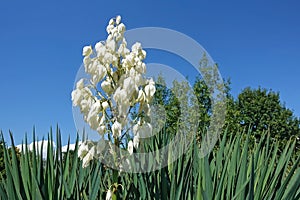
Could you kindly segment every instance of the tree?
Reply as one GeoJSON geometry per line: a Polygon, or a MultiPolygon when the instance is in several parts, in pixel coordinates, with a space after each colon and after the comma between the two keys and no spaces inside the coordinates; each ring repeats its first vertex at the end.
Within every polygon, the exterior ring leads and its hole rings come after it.
{"type": "MultiPolygon", "coordinates": [[[[8,154],[11,161],[12,155],[12,150],[11,148],[7,148],[3,138],[2,136],[2,132],[0,132],[0,181],[2,177],[5,178],[6,176],[6,171],[4,155],[4,154],[6,150],[8,154]]],[[[18,164],[20,160],[20,155],[21,155],[20,151],[16,146],[15,148],[16,155],[18,164]]]]}
{"type": "Polygon", "coordinates": [[[300,136],[300,123],[299,118],[295,117],[292,111],[288,109],[280,102],[280,98],[279,93],[274,92],[270,90],[260,88],[256,89],[252,89],[248,87],[239,94],[235,104],[235,109],[238,113],[237,118],[241,128],[246,128],[250,127],[251,131],[255,136],[257,138],[259,138],[262,132],[267,131],[270,133],[271,137],[280,139],[281,140],[288,140],[291,138],[295,138],[300,136]]]}

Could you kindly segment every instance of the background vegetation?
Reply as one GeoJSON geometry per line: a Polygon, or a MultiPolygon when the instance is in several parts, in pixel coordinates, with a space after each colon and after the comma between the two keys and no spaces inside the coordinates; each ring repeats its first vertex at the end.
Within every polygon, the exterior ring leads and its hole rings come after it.
{"type": "MultiPolygon", "coordinates": [[[[129,173],[119,172],[117,189],[113,192],[117,199],[239,199],[300,199],[300,173],[299,140],[300,134],[299,119],[281,103],[279,93],[261,88],[256,89],[246,88],[234,99],[230,94],[230,82],[225,80],[225,85],[222,89],[226,94],[226,103],[227,109],[224,129],[213,151],[204,157],[199,159],[199,143],[206,132],[206,127],[209,126],[212,112],[210,94],[210,88],[205,83],[203,79],[198,78],[193,86],[201,111],[199,117],[199,128],[194,142],[182,156],[173,163],[156,171],[145,173],[129,173]]],[[[105,199],[107,191],[114,182],[112,175],[114,171],[99,162],[94,162],[86,168],[82,168],[82,163],[77,157],[78,143],[77,139],[74,151],[68,149],[66,153],[61,152],[60,129],[56,128],[57,148],[53,147],[52,130],[48,135],[46,160],[35,147],[32,152],[25,148],[21,153],[14,145],[12,136],[12,147],[8,148],[2,136],[0,148],[0,199],[105,199]]],[[[170,89],[166,88],[162,78],[158,78],[156,95],[153,103],[163,105],[166,111],[166,122],[162,130],[156,135],[152,137],[138,151],[152,151],[168,144],[176,132],[180,122],[179,118],[184,96],[178,98],[174,91],[179,88],[184,88],[184,85],[174,82],[174,88],[170,89]]],[[[179,146],[177,151],[184,151],[179,146]]],[[[24,143],[28,143],[26,137],[24,143]]]]}

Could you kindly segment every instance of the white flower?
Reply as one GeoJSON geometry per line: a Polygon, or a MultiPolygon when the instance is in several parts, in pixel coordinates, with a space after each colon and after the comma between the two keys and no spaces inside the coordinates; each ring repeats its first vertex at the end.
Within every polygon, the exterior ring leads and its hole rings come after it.
{"type": "Polygon", "coordinates": [[[133,92],[137,90],[137,86],[136,88],[134,81],[131,77],[129,77],[125,79],[123,83],[123,90],[125,90],[127,94],[126,96],[129,97],[127,96],[132,97],[130,96],[134,93],[133,92]]]}
{"type": "Polygon", "coordinates": [[[131,50],[132,48],[132,52],[137,53],[138,53],[139,50],[141,50],[141,43],[137,42],[132,46],[131,50]]]}
{"type": "Polygon", "coordinates": [[[114,58],[112,54],[108,52],[106,52],[104,56],[103,61],[105,63],[111,64],[113,62],[114,58]]]}
{"type": "Polygon", "coordinates": [[[114,26],[115,25],[111,24],[107,26],[106,30],[108,34],[110,34],[114,28],[114,26]]]}
{"type": "Polygon", "coordinates": [[[133,139],[133,146],[137,149],[139,146],[139,141],[140,143],[139,136],[140,135],[135,135],[133,139]]]}
{"type": "Polygon", "coordinates": [[[83,163],[83,168],[87,167],[88,166],[90,162],[93,158],[95,154],[95,147],[92,147],[87,153],[84,157],[82,161],[83,163]]]}
{"type": "Polygon", "coordinates": [[[115,51],[116,49],[116,42],[113,40],[111,40],[106,43],[107,47],[110,51],[115,51]]]}
{"type": "Polygon", "coordinates": [[[91,64],[92,66],[92,59],[89,57],[84,57],[83,62],[85,70],[85,72],[88,72],[88,70],[90,67],[91,64]]]}
{"type": "Polygon", "coordinates": [[[85,155],[86,155],[88,151],[88,147],[85,143],[81,143],[78,150],[78,157],[81,159],[83,159],[85,155]]]}
{"type": "Polygon", "coordinates": [[[133,153],[133,147],[134,145],[132,141],[130,140],[128,143],[128,151],[131,156],[133,153]]]}
{"type": "Polygon", "coordinates": [[[92,50],[91,46],[87,46],[83,47],[83,50],[82,55],[86,57],[86,56],[90,56],[92,54],[92,50]]]}
{"type": "Polygon", "coordinates": [[[138,102],[139,102],[143,103],[145,100],[146,99],[145,94],[143,91],[144,90],[139,90],[138,97],[136,100],[138,102]]]}
{"type": "Polygon", "coordinates": [[[82,93],[80,89],[75,89],[77,90],[73,90],[71,94],[72,98],[73,106],[78,106],[80,103],[82,97],[82,93]]]}
{"type": "Polygon", "coordinates": [[[81,113],[85,114],[86,116],[89,112],[90,108],[92,104],[93,103],[91,98],[87,97],[81,101],[79,106],[80,108],[81,113]]]}
{"type": "Polygon", "coordinates": [[[126,47],[126,44],[122,43],[122,45],[121,43],[118,50],[118,54],[119,54],[124,57],[125,57],[125,55],[129,53],[129,51],[126,47]]]}
{"type": "Polygon", "coordinates": [[[87,116],[87,121],[91,128],[95,130],[98,128],[99,124],[99,113],[101,108],[100,101],[98,100],[94,103],[93,103],[91,107],[87,116]]]}
{"type": "Polygon", "coordinates": [[[84,79],[80,79],[76,84],[76,88],[79,89],[83,89],[84,85],[84,79]]]}
{"type": "Polygon", "coordinates": [[[114,25],[114,19],[110,19],[109,24],[110,25],[114,25]]]}
{"type": "Polygon", "coordinates": [[[95,71],[95,75],[97,76],[97,81],[98,79],[97,83],[105,77],[107,73],[106,68],[101,64],[99,62],[95,71]]]}
{"type": "Polygon", "coordinates": [[[119,88],[121,87],[118,87],[115,92],[114,96],[113,97],[115,101],[119,104],[125,103],[123,102],[126,101],[127,97],[127,93],[126,90],[122,89],[119,88]]]}
{"type": "Polygon", "coordinates": [[[101,135],[103,135],[104,134],[106,130],[106,126],[105,125],[101,125],[97,128],[97,132],[101,135]]]}
{"type": "Polygon", "coordinates": [[[118,15],[116,18],[116,23],[117,25],[120,24],[121,20],[121,16],[118,15]]]}
{"type": "Polygon", "coordinates": [[[112,200],[112,194],[113,194],[111,190],[110,189],[107,191],[106,198],[104,199],[108,200],[112,200]]]}
{"type": "Polygon", "coordinates": [[[123,118],[125,118],[127,114],[127,112],[130,106],[130,103],[128,99],[126,99],[119,104],[118,105],[118,113],[119,113],[118,117],[123,118]]]}
{"type": "Polygon", "coordinates": [[[142,50],[139,55],[139,58],[142,60],[146,58],[146,51],[144,50],[142,50]]]}
{"type": "Polygon", "coordinates": [[[137,86],[144,85],[145,81],[144,77],[140,74],[136,74],[135,77],[135,83],[137,86]]]}
{"type": "Polygon", "coordinates": [[[118,121],[114,121],[116,122],[112,125],[112,132],[114,137],[118,137],[121,136],[122,126],[118,121]]]}
{"type": "Polygon", "coordinates": [[[122,34],[126,31],[126,28],[124,24],[122,22],[118,27],[118,32],[122,34]]]}
{"type": "Polygon", "coordinates": [[[101,87],[105,93],[107,93],[109,96],[111,94],[113,89],[110,81],[108,80],[106,80],[101,83],[101,87]]]}
{"type": "Polygon", "coordinates": [[[145,89],[145,93],[147,101],[149,102],[152,98],[156,90],[154,81],[151,79],[148,84],[147,86],[146,84],[144,91],[145,89]]]}
{"type": "Polygon", "coordinates": [[[105,119],[105,114],[104,112],[101,118],[99,123],[100,125],[104,125],[105,119]]]}
{"type": "Polygon", "coordinates": [[[138,71],[138,72],[143,74],[146,73],[146,67],[145,63],[144,63],[140,61],[139,61],[135,67],[136,71],[138,71]]]}
{"type": "Polygon", "coordinates": [[[103,43],[105,42],[98,42],[97,44],[96,42],[95,49],[97,53],[97,56],[101,58],[105,56],[104,55],[106,51],[106,47],[103,43]]]}
{"type": "Polygon", "coordinates": [[[140,128],[139,124],[135,124],[133,127],[133,131],[134,135],[137,135],[138,133],[139,128],[140,128]]]}
{"type": "Polygon", "coordinates": [[[109,106],[108,102],[107,101],[103,101],[105,102],[102,102],[102,106],[103,110],[106,110],[109,106]]]}

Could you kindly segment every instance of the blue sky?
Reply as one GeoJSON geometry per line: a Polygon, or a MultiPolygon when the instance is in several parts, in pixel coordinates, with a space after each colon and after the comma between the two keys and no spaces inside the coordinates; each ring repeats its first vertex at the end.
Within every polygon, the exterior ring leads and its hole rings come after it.
{"type": "Polygon", "coordinates": [[[46,136],[51,126],[55,127],[59,123],[65,144],[69,135],[74,139],[76,134],[76,130],[72,115],[72,105],[70,97],[76,73],[81,64],[82,59],[81,55],[82,47],[106,38],[105,26],[110,18],[120,14],[128,29],[151,26],[169,28],[183,33],[194,39],[202,45],[219,65],[222,76],[231,79],[232,94],[236,95],[244,88],[248,86],[255,87],[259,86],[280,92],[281,99],[287,107],[294,111],[296,116],[300,116],[300,95],[299,91],[300,81],[300,5],[299,1],[178,1],[71,1],[67,0],[41,2],[43,1],[5,1],[0,4],[0,108],[0,129],[4,132],[5,138],[8,138],[8,129],[13,132],[16,143],[20,143],[24,137],[26,131],[30,136],[35,125],[38,137],[46,136]]]}

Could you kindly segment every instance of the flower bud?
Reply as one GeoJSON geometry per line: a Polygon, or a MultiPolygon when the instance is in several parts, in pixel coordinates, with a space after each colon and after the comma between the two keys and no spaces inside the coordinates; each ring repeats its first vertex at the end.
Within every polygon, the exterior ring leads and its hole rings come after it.
{"type": "Polygon", "coordinates": [[[83,48],[82,55],[86,57],[86,56],[90,56],[92,54],[92,50],[91,46],[86,46],[84,47],[83,48]]]}
{"type": "Polygon", "coordinates": [[[107,101],[103,101],[105,102],[102,102],[102,106],[103,110],[106,110],[109,106],[108,102],[107,101]]]}
{"type": "Polygon", "coordinates": [[[118,25],[121,21],[121,16],[118,15],[116,18],[116,24],[118,25]]]}
{"type": "Polygon", "coordinates": [[[131,156],[133,153],[133,148],[134,146],[132,141],[130,140],[128,143],[128,151],[131,156]]]}
{"type": "Polygon", "coordinates": [[[122,126],[117,120],[112,126],[112,132],[114,137],[120,137],[121,135],[122,126]]]}

